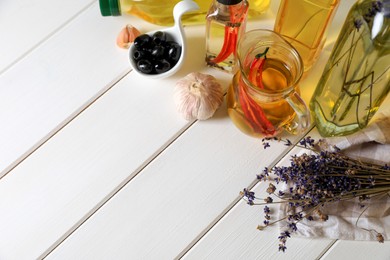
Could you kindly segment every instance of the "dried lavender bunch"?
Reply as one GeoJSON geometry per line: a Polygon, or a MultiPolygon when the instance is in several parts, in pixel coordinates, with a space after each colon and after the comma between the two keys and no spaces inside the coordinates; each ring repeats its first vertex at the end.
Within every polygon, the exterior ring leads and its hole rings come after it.
{"type": "MultiPolygon", "coordinates": [[[[351,158],[343,154],[337,147],[333,146],[332,152],[324,149],[325,141],[320,140],[316,143],[311,137],[306,137],[295,145],[310,150],[310,154],[295,155],[291,157],[291,162],[289,166],[276,166],[271,169],[265,168],[263,172],[257,176],[259,181],[271,181],[266,191],[270,196],[262,199],[256,197],[254,192],[245,189],[240,193],[249,205],[264,205],[264,220],[263,225],[259,225],[257,229],[261,230],[280,221],[286,221],[286,229],[279,235],[279,251],[285,251],[287,240],[293,232],[297,231],[297,223],[303,219],[327,221],[328,216],[321,211],[322,207],[331,203],[358,198],[362,208],[362,215],[365,209],[365,203],[372,198],[385,194],[390,195],[390,167],[386,165],[379,165],[365,162],[351,158]],[[271,222],[271,211],[267,204],[286,203],[287,209],[287,215],[283,218],[271,222]],[[287,184],[289,188],[285,190],[278,190],[271,182],[287,184]]],[[[264,149],[270,147],[269,141],[276,141],[283,142],[288,146],[293,146],[292,141],[275,138],[267,138],[262,140],[264,149]]],[[[374,232],[378,241],[383,243],[384,239],[382,234],[374,230],[366,230],[370,232],[374,232]]]]}

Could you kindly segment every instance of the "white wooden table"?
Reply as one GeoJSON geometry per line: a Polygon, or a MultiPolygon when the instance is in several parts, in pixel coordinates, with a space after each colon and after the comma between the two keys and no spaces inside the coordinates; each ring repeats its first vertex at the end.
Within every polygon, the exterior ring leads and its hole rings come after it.
{"type": "MultiPolygon", "coordinates": [[[[293,238],[288,241],[288,249],[285,254],[277,251],[278,228],[270,228],[260,233],[255,227],[262,221],[261,207],[248,207],[239,197],[239,190],[256,185],[256,176],[264,167],[275,165],[288,154],[288,147],[277,144],[264,151],[259,140],[245,136],[231,123],[224,104],[210,120],[187,122],[177,114],[173,101],[173,89],[176,81],[190,72],[198,71],[214,75],[226,88],[232,78],[228,75],[204,66],[204,26],[186,26],[189,49],[185,64],[178,74],[163,80],[146,80],[131,72],[127,59],[127,52],[116,47],[115,40],[121,28],[128,23],[145,32],[159,27],[132,17],[101,17],[97,0],[33,0],[29,1],[1,0],[0,6],[0,259],[175,259],[390,259],[390,243],[343,241],[324,239],[293,238]]],[[[343,0],[330,29],[326,45],[319,61],[301,84],[304,100],[309,101],[347,12],[354,1],[343,0]]],[[[269,11],[259,19],[250,21],[247,29],[272,28],[279,1],[273,0],[269,11]]],[[[264,184],[254,186],[255,190],[264,189],[264,184]]],[[[294,141],[303,136],[288,137],[294,141]]]]}

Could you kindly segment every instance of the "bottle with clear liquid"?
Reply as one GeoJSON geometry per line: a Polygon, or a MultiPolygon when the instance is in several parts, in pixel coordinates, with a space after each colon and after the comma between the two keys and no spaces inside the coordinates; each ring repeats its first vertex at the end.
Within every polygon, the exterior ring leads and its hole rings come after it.
{"type": "Polygon", "coordinates": [[[351,9],[347,17],[324,70],[311,101],[310,106],[315,118],[317,128],[322,136],[338,136],[350,134],[364,128],[376,112],[390,90],[390,0],[377,1],[369,0],[359,0],[351,9]]]}
{"type": "MultiPolygon", "coordinates": [[[[174,24],[172,13],[173,11],[173,7],[181,0],[163,0],[165,1],[157,0],[99,0],[101,14],[104,16],[109,16],[132,15],[154,24],[166,26],[170,26],[174,24]]],[[[182,18],[184,24],[204,24],[206,15],[212,2],[209,0],[194,0],[200,8],[196,11],[184,14],[182,18]]],[[[249,12],[249,16],[254,18],[265,12],[269,8],[270,0],[254,0],[250,2],[252,7],[249,12]]]]}
{"type": "Polygon", "coordinates": [[[234,73],[236,68],[236,61],[235,59],[237,42],[245,31],[248,9],[248,2],[245,0],[214,0],[214,1],[210,8],[206,17],[206,56],[205,60],[207,65],[221,70],[227,72],[234,73]]]}
{"type": "Polygon", "coordinates": [[[329,25],[332,20],[340,1],[341,0],[281,0],[274,27],[274,31],[280,34],[296,48],[302,59],[304,64],[304,70],[306,71],[310,69],[316,61],[322,49],[326,39],[326,33],[329,25]]]}

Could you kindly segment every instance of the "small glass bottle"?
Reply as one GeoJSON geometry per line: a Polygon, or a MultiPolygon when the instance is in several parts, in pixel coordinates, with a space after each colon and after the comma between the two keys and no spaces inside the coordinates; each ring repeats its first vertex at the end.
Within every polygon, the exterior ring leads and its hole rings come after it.
{"type": "Polygon", "coordinates": [[[360,0],[352,7],[345,21],[310,103],[311,109],[315,118],[317,128],[322,136],[338,136],[350,134],[364,128],[376,112],[390,90],[390,0],[377,1],[371,0],[360,0]]]}
{"type": "MultiPolygon", "coordinates": [[[[174,22],[172,14],[173,8],[180,0],[163,0],[165,1],[157,0],[99,0],[100,5],[100,9],[102,16],[109,16],[132,15],[154,24],[166,26],[170,26],[174,24],[174,22]]],[[[184,14],[182,20],[184,24],[205,24],[205,17],[210,6],[210,0],[194,0],[200,8],[196,11],[184,14]]],[[[249,11],[249,16],[254,18],[265,12],[269,8],[270,0],[251,0],[251,8],[249,11]]]]}
{"type": "Polygon", "coordinates": [[[326,34],[328,26],[332,20],[340,1],[341,0],[281,0],[279,8],[275,22],[274,31],[280,34],[296,48],[304,63],[304,70],[306,71],[310,69],[317,59],[322,49],[326,39],[326,34]]]}
{"type": "Polygon", "coordinates": [[[217,68],[224,71],[233,73],[235,70],[235,60],[236,48],[238,40],[245,31],[248,8],[248,2],[245,0],[214,0],[210,8],[206,17],[206,65],[217,68]]]}

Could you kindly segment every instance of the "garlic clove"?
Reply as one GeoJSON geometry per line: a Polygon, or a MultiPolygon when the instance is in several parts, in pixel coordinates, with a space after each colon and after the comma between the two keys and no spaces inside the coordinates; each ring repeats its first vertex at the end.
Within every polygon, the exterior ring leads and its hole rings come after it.
{"type": "Polygon", "coordinates": [[[116,40],[116,44],[121,48],[128,49],[133,41],[134,41],[136,37],[137,37],[141,34],[140,31],[131,25],[125,25],[127,26],[123,28],[118,35],[116,40]]]}
{"type": "Polygon", "coordinates": [[[193,72],[181,79],[176,83],[174,95],[174,99],[178,112],[187,120],[195,120],[193,119],[205,120],[213,116],[213,115],[223,102],[223,88],[213,75],[204,74],[197,72],[193,72]]]}

